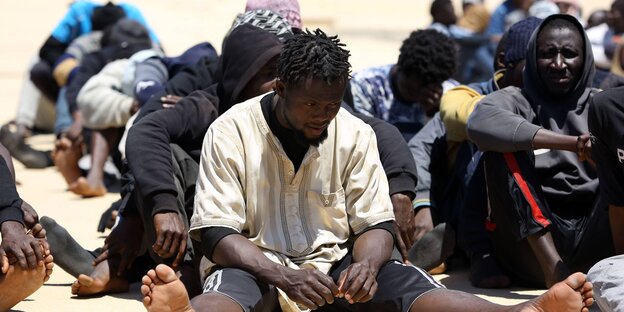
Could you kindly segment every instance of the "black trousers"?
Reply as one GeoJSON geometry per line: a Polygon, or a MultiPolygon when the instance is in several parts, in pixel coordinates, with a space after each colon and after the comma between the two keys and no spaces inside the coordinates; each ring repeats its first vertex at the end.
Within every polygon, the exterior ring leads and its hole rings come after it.
{"type": "Polygon", "coordinates": [[[544,285],[544,276],[535,255],[530,247],[526,238],[530,235],[543,231],[551,231],[556,248],[565,264],[573,271],[585,272],[598,261],[614,254],[607,209],[597,195],[593,204],[574,208],[574,199],[567,200],[565,206],[544,195],[535,167],[534,156],[531,151],[511,153],[485,153],[485,172],[489,206],[490,231],[495,256],[501,266],[517,283],[540,287],[544,285]]]}
{"type": "Polygon", "coordinates": [[[54,103],[56,103],[59,93],[60,88],[56,82],[53,76],[53,69],[46,61],[40,60],[31,68],[30,73],[30,78],[33,83],[42,93],[45,96],[54,103]]]}

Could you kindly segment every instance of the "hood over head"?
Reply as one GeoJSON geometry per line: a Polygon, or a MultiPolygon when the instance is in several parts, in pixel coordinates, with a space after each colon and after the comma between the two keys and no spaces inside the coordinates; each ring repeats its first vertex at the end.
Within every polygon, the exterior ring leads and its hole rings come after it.
{"type": "Polygon", "coordinates": [[[537,112],[543,108],[550,110],[555,109],[559,110],[563,109],[567,111],[577,109],[582,109],[587,102],[591,93],[591,86],[593,79],[595,70],[594,61],[591,45],[583,27],[575,17],[565,14],[557,14],[547,17],[533,33],[529,41],[526,58],[526,65],[523,73],[524,85],[523,92],[537,112]],[[537,61],[537,39],[542,30],[551,22],[557,19],[564,19],[576,26],[580,33],[583,41],[583,47],[584,55],[583,68],[580,74],[581,76],[569,92],[563,96],[555,96],[550,94],[544,86],[544,84],[538,72],[537,61]]]}
{"type": "Polygon", "coordinates": [[[264,30],[248,24],[243,24],[233,30],[224,43],[218,71],[221,77],[217,90],[220,101],[219,110],[221,114],[233,105],[242,101],[239,97],[244,88],[266,63],[281,53],[283,46],[277,36],[264,30]]]}

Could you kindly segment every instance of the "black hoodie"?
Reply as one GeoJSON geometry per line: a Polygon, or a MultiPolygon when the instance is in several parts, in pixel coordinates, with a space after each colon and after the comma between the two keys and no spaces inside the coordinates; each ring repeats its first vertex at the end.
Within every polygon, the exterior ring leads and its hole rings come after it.
{"type": "Polygon", "coordinates": [[[145,207],[151,207],[153,214],[161,211],[175,210],[177,193],[173,175],[170,144],[177,144],[198,162],[204,137],[209,126],[218,116],[220,112],[224,112],[233,105],[244,100],[240,98],[240,93],[254,75],[272,58],[281,53],[282,45],[275,35],[250,25],[241,25],[234,30],[225,42],[218,72],[223,78],[221,82],[204,90],[196,91],[181,100],[173,108],[156,111],[137,122],[129,131],[126,146],[126,153],[129,167],[135,178],[137,186],[146,203],[145,207]]]}
{"type": "MultiPolygon", "coordinates": [[[[546,18],[533,34],[529,42],[524,73],[524,88],[509,87],[488,95],[477,105],[468,122],[467,130],[469,137],[482,151],[509,152],[533,150],[532,145],[533,138],[539,129],[543,128],[561,134],[575,136],[588,132],[587,120],[588,104],[591,98],[598,90],[591,88],[594,71],[594,62],[591,46],[581,24],[573,16],[557,14],[546,18]],[[576,85],[567,95],[555,97],[549,94],[544,87],[537,69],[537,36],[547,23],[554,19],[565,19],[571,22],[580,30],[584,43],[584,68],[576,85]]],[[[536,153],[535,162],[536,169],[545,193],[559,199],[561,204],[572,202],[576,206],[592,205],[598,185],[595,171],[589,164],[579,161],[576,154],[568,151],[551,150],[544,153],[536,153]]]]}

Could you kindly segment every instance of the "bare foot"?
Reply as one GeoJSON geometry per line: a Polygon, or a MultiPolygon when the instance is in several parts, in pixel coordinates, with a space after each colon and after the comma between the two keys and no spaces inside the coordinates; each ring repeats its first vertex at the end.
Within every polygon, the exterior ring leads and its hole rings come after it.
{"type": "MultiPolygon", "coordinates": [[[[48,279],[51,272],[52,260],[52,256],[48,254],[43,265],[38,265],[34,270],[24,270],[17,264],[10,265],[8,271],[3,275],[0,271],[0,311],[6,311],[33,293],[43,285],[44,281],[48,279]]],[[[4,261],[9,261],[5,257],[4,261]]]]}
{"type": "Polygon", "coordinates": [[[77,180],[82,175],[78,166],[78,161],[82,155],[82,149],[79,143],[74,143],[68,138],[63,136],[55,142],[55,148],[52,154],[53,161],[56,166],[66,181],[68,185],[77,180]]]}
{"type": "Polygon", "coordinates": [[[594,303],[593,294],[593,287],[591,283],[587,281],[585,273],[574,273],[563,281],[555,284],[546,292],[537,298],[520,307],[520,311],[525,312],[568,312],[577,311],[587,312],[589,307],[594,303]]]}
{"type": "Polygon", "coordinates": [[[173,270],[166,265],[160,264],[153,270],[149,270],[142,280],[141,292],[144,296],[143,303],[148,312],[193,312],[194,310],[191,306],[190,301],[186,289],[183,284],[178,278],[173,270]]]}
{"type": "Polygon", "coordinates": [[[90,275],[80,274],[77,280],[72,284],[72,288],[71,290],[72,294],[79,296],[89,296],[102,294],[127,292],[129,288],[129,283],[125,278],[112,275],[111,276],[109,263],[108,261],[104,261],[97,264],[94,270],[90,275]]]}
{"type": "Polygon", "coordinates": [[[83,177],[79,177],[78,179],[69,185],[69,190],[74,193],[80,195],[84,197],[97,197],[105,195],[108,191],[101,181],[99,182],[92,182],[83,177]]]}

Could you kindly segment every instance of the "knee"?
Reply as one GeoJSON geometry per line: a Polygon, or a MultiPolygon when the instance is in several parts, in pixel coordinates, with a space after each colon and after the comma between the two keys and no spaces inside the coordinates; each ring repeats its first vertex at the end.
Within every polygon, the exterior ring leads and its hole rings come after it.
{"type": "Polygon", "coordinates": [[[44,61],[39,61],[31,68],[30,73],[30,78],[33,83],[37,86],[48,83],[53,80],[52,71],[51,66],[44,61]]]}
{"type": "Polygon", "coordinates": [[[202,294],[195,297],[191,300],[191,304],[195,311],[212,311],[235,312],[244,312],[240,304],[239,304],[229,297],[219,293],[213,292],[202,294]]]}

